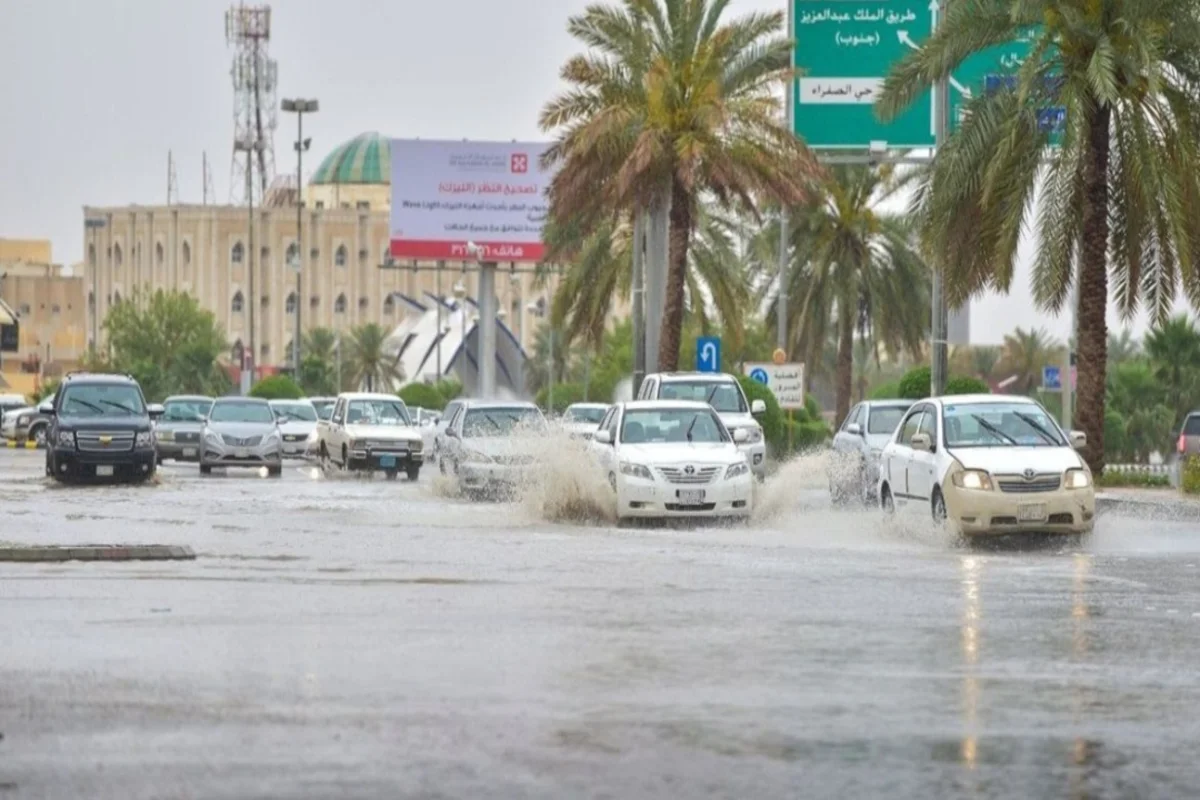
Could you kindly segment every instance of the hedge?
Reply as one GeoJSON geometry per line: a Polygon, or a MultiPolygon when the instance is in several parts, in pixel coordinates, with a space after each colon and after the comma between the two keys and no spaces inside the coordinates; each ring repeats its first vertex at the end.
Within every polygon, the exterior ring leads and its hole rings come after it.
{"type": "Polygon", "coordinates": [[[1193,455],[1188,457],[1183,463],[1182,467],[1180,485],[1181,491],[1185,494],[1200,494],[1200,456],[1193,455]]]}
{"type": "Polygon", "coordinates": [[[549,408],[550,394],[550,386],[545,387],[536,394],[535,403],[547,414],[561,413],[568,406],[574,403],[584,402],[585,394],[583,386],[575,383],[555,383],[553,387],[553,408],[549,408]]]}
{"type": "Polygon", "coordinates": [[[302,399],[305,395],[300,386],[288,376],[282,375],[274,375],[257,382],[250,390],[248,396],[270,400],[293,400],[302,399]]]}
{"type": "Polygon", "coordinates": [[[438,411],[443,410],[448,401],[443,396],[433,385],[420,382],[412,382],[401,388],[397,394],[409,408],[421,408],[438,411]]]}
{"type": "Polygon", "coordinates": [[[745,376],[737,376],[749,402],[762,399],[767,407],[765,413],[756,418],[762,427],[768,447],[775,458],[780,459],[823,443],[832,433],[820,414],[820,406],[811,395],[806,396],[805,409],[794,411],[790,424],[786,412],[781,409],[773,392],[766,386],[745,376]],[[791,433],[791,448],[789,452],[789,429],[791,433]]]}

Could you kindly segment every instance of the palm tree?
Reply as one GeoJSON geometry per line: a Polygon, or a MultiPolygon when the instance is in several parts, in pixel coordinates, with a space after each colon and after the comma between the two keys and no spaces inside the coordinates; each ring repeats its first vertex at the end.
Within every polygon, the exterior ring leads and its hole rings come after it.
{"type": "Polygon", "coordinates": [[[545,165],[558,168],[549,190],[550,222],[590,229],[603,217],[655,208],[668,210],[669,248],[665,304],[660,341],[659,365],[665,370],[677,367],[688,283],[689,250],[697,223],[699,198],[709,195],[721,209],[753,210],[770,199],[797,205],[807,199],[810,180],[821,170],[815,158],[781,121],[779,88],[794,74],[791,65],[792,41],[779,35],[784,23],[784,13],[755,13],[725,21],[730,0],[622,0],[612,5],[594,5],[569,20],[568,32],[591,50],[567,60],[560,74],[570,87],[544,107],[539,120],[543,130],[556,132],[556,139],[544,156],[545,165]]]}
{"type": "Polygon", "coordinates": [[[1025,37],[1031,50],[1010,86],[976,94],[966,105],[964,119],[919,181],[914,203],[920,212],[925,244],[944,270],[948,302],[953,306],[981,291],[1010,289],[1021,232],[1034,218],[1033,197],[1039,195],[1037,256],[1033,271],[1033,296],[1040,308],[1061,310],[1078,279],[1078,426],[1087,433],[1086,459],[1097,474],[1104,466],[1104,401],[1110,268],[1116,305],[1127,319],[1145,302],[1156,320],[1167,316],[1180,281],[1194,304],[1200,297],[1195,269],[1200,245],[1200,64],[1194,56],[1200,39],[1200,18],[1193,4],[1171,0],[980,0],[948,3],[942,23],[922,47],[901,58],[887,78],[876,108],[884,119],[893,118],[976,53],[1025,37]],[[1066,110],[1061,131],[1047,123],[1047,108],[1066,110]]]}
{"type": "Polygon", "coordinates": [[[1145,337],[1145,350],[1150,359],[1155,377],[1165,390],[1167,406],[1173,411],[1177,419],[1181,419],[1191,408],[1200,365],[1200,333],[1186,315],[1178,315],[1154,326],[1145,337]]]}
{"type": "Polygon", "coordinates": [[[1001,348],[993,346],[971,346],[969,350],[969,372],[975,377],[987,381],[993,377],[997,366],[1002,358],[1003,352],[1001,348]]]}
{"type": "Polygon", "coordinates": [[[1133,338],[1132,331],[1128,328],[1124,328],[1119,335],[1109,333],[1107,348],[1107,358],[1110,369],[1114,366],[1131,360],[1139,356],[1141,351],[1137,340],[1133,338]]]}
{"type": "Polygon", "coordinates": [[[1061,360],[1061,345],[1054,341],[1045,330],[1038,328],[1026,330],[1019,327],[1010,334],[1005,336],[1002,352],[1001,367],[1008,375],[1018,377],[1013,387],[1018,393],[1027,394],[1031,393],[1040,386],[1044,367],[1061,360]]]}
{"type": "Polygon", "coordinates": [[[396,383],[403,381],[405,377],[397,360],[387,352],[386,343],[389,332],[377,323],[369,323],[353,328],[349,333],[349,340],[343,345],[347,347],[346,359],[349,369],[349,373],[355,386],[364,387],[369,391],[393,391],[396,383]]]}
{"type": "MultiPolygon", "coordinates": [[[[822,346],[832,333],[837,337],[835,390],[837,419],[844,419],[849,410],[852,390],[855,337],[864,338],[878,362],[881,346],[894,358],[902,349],[914,354],[920,351],[929,322],[929,270],[918,250],[907,216],[883,211],[878,208],[899,186],[890,167],[833,166],[820,185],[819,199],[812,206],[796,209],[791,231],[792,260],[787,276],[789,296],[797,301],[788,306],[787,327],[790,341],[799,341],[806,363],[817,364],[822,346]]],[[[770,301],[767,323],[775,324],[777,300],[770,301]]],[[[758,284],[770,292],[769,272],[757,276],[758,284]]],[[[772,269],[758,260],[753,263],[764,271],[772,269]]]]}

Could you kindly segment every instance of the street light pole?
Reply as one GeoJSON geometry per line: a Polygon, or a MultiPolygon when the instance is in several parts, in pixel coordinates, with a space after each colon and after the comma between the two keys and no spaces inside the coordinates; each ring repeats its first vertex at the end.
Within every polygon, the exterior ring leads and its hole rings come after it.
{"type": "MultiPolygon", "coordinates": [[[[943,273],[946,265],[944,253],[935,254],[932,277],[931,298],[931,376],[930,397],[939,397],[945,393],[947,377],[947,311],[944,292],[943,273]]],[[[936,83],[933,101],[936,105],[935,158],[940,156],[949,134],[949,81],[944,78],[936,83]]],[[[942,0],[942,6],[938,15],[938,25],[944,15],[945,4],[950,0],[942,0]]]]}
{"type": "Polygon", "coordinates": [[[296,295],[294,336],[292,354],[294,377],[298,380],[300,376],[300,359],[302,330],[301,319],[302,297],[302,271],[303,257],[302,226],[303,210],[302,155],[311,146],[311,139],[306,140],[303,136],[303,113],[316,113],[319,109],[318,100],[292,99],[285,99],[280,103],[283,111],[297,113],[298,133],[295,147],[297,154],[297,195],[296,260],[292,266],[296,272],[296,295]]]}

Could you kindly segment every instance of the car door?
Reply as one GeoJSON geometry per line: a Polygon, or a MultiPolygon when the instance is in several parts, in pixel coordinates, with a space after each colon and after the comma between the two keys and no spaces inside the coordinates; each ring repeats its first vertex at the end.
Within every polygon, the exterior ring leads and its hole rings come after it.
{"type": "Polygon", "coordinates": [[[918,432],[928,435],[931,443],[931,451],[910,450],[908,465],[908,493],[910,498],[927,506],[932,496],[932,492],[935,481],[936,462],[939,442],[937,414],[932,406],[926,405],[922,407],[918,432]]]}
{"type": "Polygon", "coordinates": [[[462,440],[463,424],[466,414],[464,403],[459,405],[448,423],[443,436],[443,443],[439,458],[445,458],[449,463],[454,463],[461,459],[463,444],[462,440]]]}
{"type": "Polygon", "coordinates": [[[899,427],[895,441],[886,449],[881,466],[887,479],[896,507],[902,508],[908,505],[910,499],[908,477],[908,470],[911,453],[911,439],[919,430],[924,410],[916,407],[907,413],[899,427]]]}
{"type": "Polygon", "coordinates": [[[339,398],[336,402],[330,419],[329,428],[330,433],[327,448],[331,457],[340,462],[342,458],[342,449],[349,446],[345,430],[345,423],[347,407],[347,402],[345,398],[339,398]]]}
{"type": "Polygon", "coordinates": [[[620,414],[619,409],[614,407],[609,410],[596,429],[609,432],[610,442],[606,444],[597,442],[593,439],[590,443],[593,452],[605,475],[615,471],[617,458],[617,446],[616,437],[619,427],[618,421],[620,414]]]}
{"type": "Polygon", "coordinates": [[[453,400],[445,406],[442,416],[435,428],[435,436],[434,438],[435,450],[439,455],[443,452],[447,445],[446,438],[447,440],[446,432],[461,407],[463,406],[463,402],[459,400],[453,400]]]}

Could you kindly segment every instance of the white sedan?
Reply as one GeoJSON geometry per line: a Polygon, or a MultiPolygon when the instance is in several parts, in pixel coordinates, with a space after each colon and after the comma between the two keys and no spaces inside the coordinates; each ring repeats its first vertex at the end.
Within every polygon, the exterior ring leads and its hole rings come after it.
{"type": "Polygon", "coordinates": [[[1022,532],[1082,534],[1092,531],[1095,514],[1095,493],[1091,472],[1077,451],[1087,440],[1080,431],[1066,435],[1039,403],[1027,398],[997,395],[970,395],[927,399],[912,405],[881,455],[878,497],[885,511],[902,509],[930,515],[937,522],[944,521],[965,536],[1022,532]]]}
{"type": "Polygon", "coordinates": [[[750,465],[737,445],[747,436],[742,429],[732,436],[713,408],[703,402],[650,400],[616,404],[608,410],[588,446],[602,466],[617,497],[618,519],[692,517],[748,518],[752,510],[753,490],[750,465]]]}

